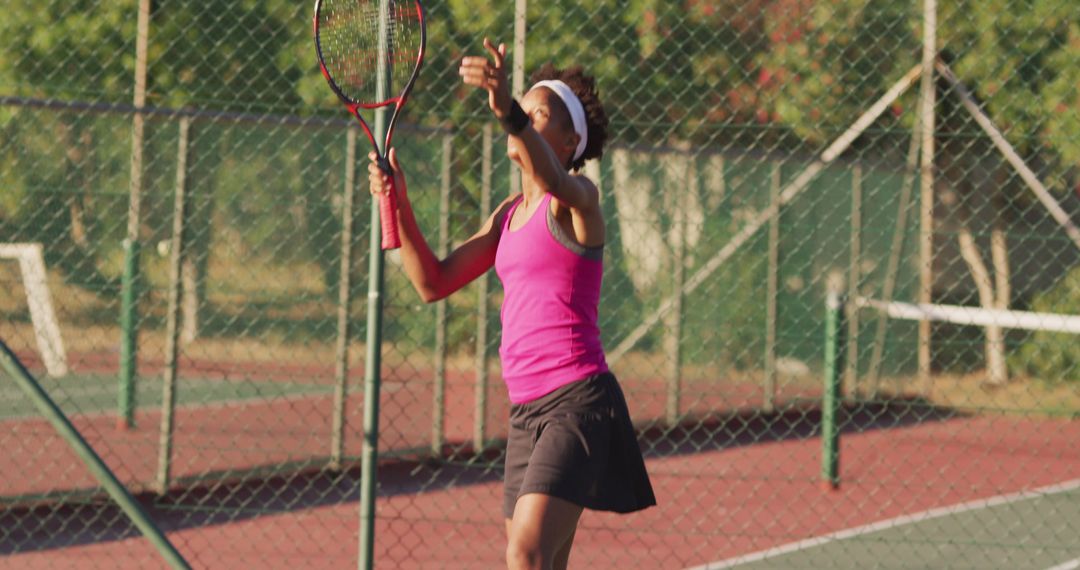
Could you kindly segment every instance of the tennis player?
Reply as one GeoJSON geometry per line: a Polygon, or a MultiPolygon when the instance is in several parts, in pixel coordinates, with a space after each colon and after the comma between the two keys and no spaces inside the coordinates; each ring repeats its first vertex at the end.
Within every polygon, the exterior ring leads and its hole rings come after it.
{"type": "Polygon", "coordinates": [[[507,157],[522,170],[522,192],[499,205],[478,231],[441,261],[433,254],[418,226],[407,196],[405,176],[394,149],[389,152],[393,181],[372,162],[368,169],[371,193],[396,191],[404,268],[416,291],[429,303],[457,291],[494,266],[503,286],[501,363],[511,405],[505,468],[504,514],[508,540],[506,560],[509,569],[565,569],[582,509],[629,513],[655,505],[655,499],[620,386],[606,364],[597,321],[605,230],[596,184],[577,173],[587,159],[600,158],[606,138],[607,118],[592,79],[579,68],[561,70],[547,64],[534,73],[532,86],[519,103],[510,96],[505,69],[506,45],[495,46],[485,37],[483,45],[489,56],[464,56],[458,71],[466,85],[487,90],[489,107],[508,135],[507,157]]]}

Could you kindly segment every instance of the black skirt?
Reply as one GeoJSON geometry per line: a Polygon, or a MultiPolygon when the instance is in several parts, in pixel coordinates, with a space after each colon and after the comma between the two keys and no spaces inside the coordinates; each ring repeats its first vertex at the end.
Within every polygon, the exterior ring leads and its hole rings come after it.
{"type": "Polygon", "coordinates": [[[538,493],[556,497],[592,510],[629,513],[655,505],[656,501],[621,388],[612,373],[604,373],[568,384],[534,401],[512,405],[505,466],[504,513],[507,519],[512,518],[517,498],[528,493],[538,493]]]}

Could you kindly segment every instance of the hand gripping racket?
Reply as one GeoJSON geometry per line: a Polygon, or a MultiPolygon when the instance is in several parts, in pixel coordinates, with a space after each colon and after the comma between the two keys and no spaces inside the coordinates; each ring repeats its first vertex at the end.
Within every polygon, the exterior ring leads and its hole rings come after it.
{"type": "MultiPolygon", "coordinates": [[[[387,158],[396,121],[414,84],[423,62],[426,44],[425,13],[419,0],[316,0],[313,21],[315,45],[321,71],[332,89],[356,118],[375,150],[379,167],[392,178],[392,171],[387,158]],[[390,105],[394,106],[381,149],[360,109],[371,110],[390,105]]],[[[401,247],[396,220],[396,200],[393,193],[383,193],[380,200],[383,250],[401,247]]]]}

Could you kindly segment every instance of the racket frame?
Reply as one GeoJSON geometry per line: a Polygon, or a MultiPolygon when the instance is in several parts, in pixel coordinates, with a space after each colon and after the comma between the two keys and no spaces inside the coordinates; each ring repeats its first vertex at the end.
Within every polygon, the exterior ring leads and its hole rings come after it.
{"type": "MultiPolygon", "coordinates": [[[[319,16],[324,0],[316,0],[313,18],[313,35],[320,71],[332,90],[351,113],[356,118],[375,151],[379,168],[390,177],[392,185],[394,180],[392,169],[387,158],[397,119],[410,94],[422,67],[426,51],[426,15],[421,0],[411,0],[416,10],[420,33],[420,42],[415,66],[401,93],[380,102],[366,104],[354,100],[345,94],[333,79],[326,66],[321,46],[319,28],[319,16]],[[369,125],[360,112],[360,109],[374,110],[393,105],[393,112],[387,126],[383,147],[380,148],[369,125]]],[[[397,209],[395,190],[380,195],[380,216],[382,228],[382,250],[397,249],[401,246],[396,217],[397,209]]]]}

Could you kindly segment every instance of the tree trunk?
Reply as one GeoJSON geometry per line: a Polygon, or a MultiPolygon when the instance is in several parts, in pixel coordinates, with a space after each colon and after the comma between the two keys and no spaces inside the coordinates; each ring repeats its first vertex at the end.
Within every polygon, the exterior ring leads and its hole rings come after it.
{"type": "Polygon", "coordinates": [[[186,227],[187,243],[181,269],[182,296],[181,301],[182,326],[179,334],[182,344],[189,344],[200,336],[203,323],[199,319],[205,308],[210,252],[212,244],[213,219],[215,211],[214,195],[216,174],[221,165],[222,145],[220,131],[213,128],[193,128],[188,147],[187,197],[190,205],[186,227]]]}
{"type": "MultiPolygon", "coordinates": [[[[1011,297],[1010,272],[1004,215],[1005,211],[1004,197],[999,193],[993,200],[995,217],[991,235],[991,252],[995,275],[995,308],[1002,310],[1009,309],[1011,297]]],[[[988,364],[991,368],[990,381],[997,386],[1008,382],[1008,370],[1005,356],[1006,350],[1004,333],[999,327],[996,333],[992,338],[988,329],[987,334],[987,352],[988,364]]]]}
{"type": "MultiPolygon", "coordinates": [[[[966,220],[961,222],[958,234],[958,238],[961,254],[968,266],[976,286],[981,306],[988,309],[997,308],[997,299],[995,295],[994,286],[990,273],[979,251],[966,220]]],[[[988,382],[993,385],[1001,385],[1007,381],[1007,372],[1004,354],[1004,331],[1000,326],[992,325],[985,328],[985,351],[988,382]]]]}
{"type": "Polygon", "coordinates": [[[657,209],[653,201],[653,182],[650,177],[634,176],[631,171],[631,153],[624,149],[616,149],[612,154],[614,177],[613,191],[622,236],[621,243],[627,262],[629,276],[636,290],[640,293],[651,291],[660,272],[665,237],[661,234],[657,209]]]}

